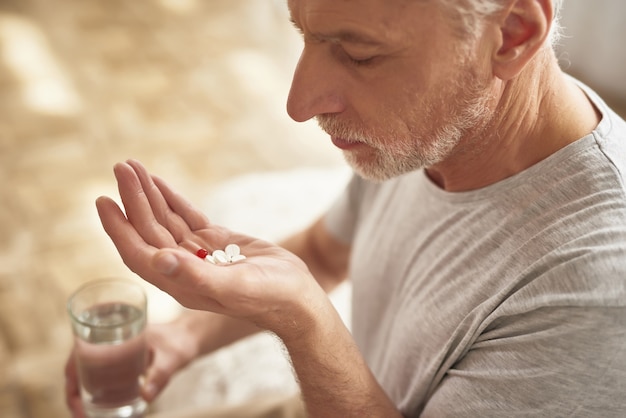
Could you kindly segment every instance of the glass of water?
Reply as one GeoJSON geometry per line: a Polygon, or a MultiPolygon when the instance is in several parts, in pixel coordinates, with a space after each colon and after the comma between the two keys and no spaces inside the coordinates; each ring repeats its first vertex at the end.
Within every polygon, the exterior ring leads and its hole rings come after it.
{"type": "Polygon", "coordinates": [[[91,418],[139,418],[144,416],[147,406],[140,393],[140,380],[145,371],[147,360],[147,350],[145,336],[147,298],[143,289],[140,285],[129,280],[117,279],[100,279],[88,283],[79,288],[69,299],[67,306],[73,330],[75,358],[81,390],[81,397],[86,415],[91,418]]]}

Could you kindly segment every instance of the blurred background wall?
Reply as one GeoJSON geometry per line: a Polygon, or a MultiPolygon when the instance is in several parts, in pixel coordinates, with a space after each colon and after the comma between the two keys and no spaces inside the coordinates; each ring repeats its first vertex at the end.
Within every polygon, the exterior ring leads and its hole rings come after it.
{"type": "MultiPolygon", "coordinates": [[[[289,25],[283,0],[106,0],[0,0],[0,416],[6,418],[65,417],[62,370],[71,342],[64,306],[67,295],[83,282],[102,276],[129,276],[99,224],[92,201],[101,194],[116,195],[111,170],[113,163],[130,157],[140,159],[152,170],[170,181],[192,200],[227,213],[230,209],[205,201],[214,189],[239,176],[277,173],[304,168],[325,171],[343,167],[342,158],[313,124],[297,124],[289,120],[284,109],[291,73],[299,54],[300,40],[289,25]]],[[[621,43],[626,38],[622,0],[566,0],[564,19],[566,37],[559,48],[563,67],[606,95],[621,110],[626,102],[626,60],[621,43]]],[[[168,320],[170,302],[158,298],[152,312],[156,320],[168,320]]],[[[263,201],[263,182],[255,183],[254,198],[263,201]]],[[[290,196],[294,189],[273,190],[271,196],[290,196]]],[[[237,198],[250,205],[240,193],[237,198]]]]}
{"type": "Polygon", "coordinates": [[[564,0],[565,7],[562,19],[562,24],[565,28],[560,47],[560,58],[563,68],[584,80],[612,101],[619,102],[624,101],[626,97],[626,49],[622,46],[626,39],[626,2],[619,0],[564,0]]]}
{"type": "MultiPolygon", "coordinates": [[[[116,194],[111,168],[116,161],[137,157],[200,205],[215,185],[235,176],[306,167],[332,167],[343,161],[313,124],[296,125],[285,114],[285,99],[301,41],[290,26],[283,1],[263,0],[104,0],[0,0],[0,417],[65,417],[62,367],[69,349],[69,326],[65,317],[65,299],[80,283],[102,276],[130,276],[99,224],[94,205],[96,196],[116,194]]],[[[157,303],[152,313],[158,320],[169,316],[168,303],[157,303]]]]}

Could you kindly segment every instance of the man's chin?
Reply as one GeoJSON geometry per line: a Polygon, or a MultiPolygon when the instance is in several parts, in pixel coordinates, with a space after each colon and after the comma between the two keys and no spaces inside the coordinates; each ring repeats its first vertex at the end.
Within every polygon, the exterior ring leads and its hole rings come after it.
{"type": "Polygon", "coordinates": [[[380,183],[402,175],[406,173],[405,171],[400,171],[395,168],[391,169],[383,167],[371,165],[360,164],[350,160],[349,157],[345,159],[356,175],[364,179],[376,183],[380,183]]]}

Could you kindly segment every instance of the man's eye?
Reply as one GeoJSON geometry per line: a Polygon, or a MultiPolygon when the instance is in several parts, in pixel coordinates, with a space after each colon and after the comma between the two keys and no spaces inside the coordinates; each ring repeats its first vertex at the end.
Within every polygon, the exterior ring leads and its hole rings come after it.
{"type": "Polygon", "coordinates": [[[370,64],[374,61],[376,57],[374,56],[365,56],[365,57],[357,55],[353,55],[349,53],[344,50],[343,53],[344,56],[352,65],[357,66],[365,66],[370,64]]]}
{"type": "Polygon", "coordinates": [[[363,52],[359,53],[358,51],[347,51],[343,46],[339,44],[335,44],[333,47],[333,51],[336,57],[340,60],[351,65],[356,66],[366,66],[370,65],[375,62],[377,57],[363,52]]]}
{"type": "Polygon", "coordinates": [[[367,65],[372,63],[374,59],[374,57],[371,57],[363,59],[358,59],[348,56],[348,60],[353,64],[357,66],[362,66],[367,65]]]}

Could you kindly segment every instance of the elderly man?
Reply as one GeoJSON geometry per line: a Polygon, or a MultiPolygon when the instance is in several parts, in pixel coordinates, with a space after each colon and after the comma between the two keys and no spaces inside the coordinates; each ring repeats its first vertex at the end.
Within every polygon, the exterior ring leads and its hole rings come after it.
{"type": "MultiPolygon", "coordinates": [[[[626,406],[626,125],[593,91],[560,71],[552,47],[557,0],[288,0],[292,21],[304,37],[304,48],[294,76],[287,109],[296,122],[316,118],[356,172],[345,193],[320,220],[279,247],[217,226],[134,160],[114,167],[126,215],[108,198],[99,198],[97,205],[104,227],[132,271],[196,311],[151,332],[155,357],[146,377],[145,398],[154,398],[173,374],[193,359],[259,330],[270,330],[283,340],[297,375],[305,408],[309,417],[623,416],[626,406]],[[325,294],[349,276],[353,284],[353,333],[348,332],[325,294]],[[212,265],[195,256],[198,249],[216,249],[236,242],[247,259],[226,265],[212,265]]],[[[75,378],[71,361],[68,367],[68,403],[78,411],[75,378]]]]}

